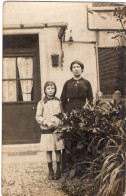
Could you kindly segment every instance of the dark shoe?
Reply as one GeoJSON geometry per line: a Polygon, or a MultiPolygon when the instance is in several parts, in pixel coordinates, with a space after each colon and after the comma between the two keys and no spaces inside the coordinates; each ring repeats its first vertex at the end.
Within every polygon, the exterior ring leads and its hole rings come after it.
{"type": "Polygon", "coordinates": [[[57,170],[55,174],[55,180],[57,180],[61,178],[61,171],[59,170],[57,170]]]}
{"type": "Polygon", "coordinates": [[[52,170],[53,171],[49,171],[48,178],[48,180],[54,180],[54,171],[52,170]]]}

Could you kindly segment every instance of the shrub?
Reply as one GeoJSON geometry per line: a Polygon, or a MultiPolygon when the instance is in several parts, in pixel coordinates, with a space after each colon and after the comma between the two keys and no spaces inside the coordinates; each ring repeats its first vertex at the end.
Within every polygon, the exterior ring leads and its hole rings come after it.
{"type": "Polygon", "coordinates": [[[65,123],[56,131],[60,132],[64,132],[64,136],[66,141],[66,148],[68,167],[64,176],[64,187],[71,193],[75,195],[108,196],[121,196],[124,191],[124,181],[125,177],[124,166],[125,158],[124,154],[125,144],[125,130],[126,120],[124,119],[123,108],[121,104],[117,104],[116,108],[113,102],[107,103],[109,102],[96,101],[96,103],[92,106],[87,103],[85,105],[81,110],[77,109],[72,111],[70,115],[64,114],[60,114],[56,116],[65,123]]]}

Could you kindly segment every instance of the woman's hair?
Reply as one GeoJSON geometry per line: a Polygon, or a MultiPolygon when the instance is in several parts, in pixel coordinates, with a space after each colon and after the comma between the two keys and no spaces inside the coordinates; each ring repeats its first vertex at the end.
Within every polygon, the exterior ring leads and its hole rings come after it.
{"type": "Polygon", "coordinates": [[[81,66],[82,71],[83,73],[84,67],[84,63],[83,65],[80,61],[76,60],[72,62],[70,66],[70,70],[72,71],[72,68],[74,64],[77,64],[81,66]]]}
{"type": "Polygon", "coordinates": [[[44,92],[46,96],[46,87],[48,86],[52,86],[53,85],[55,89],[54,95],[54,97],[57,91],[57,88],[55,83],[52,81],[47,81],[44,86],[44,92]]]}

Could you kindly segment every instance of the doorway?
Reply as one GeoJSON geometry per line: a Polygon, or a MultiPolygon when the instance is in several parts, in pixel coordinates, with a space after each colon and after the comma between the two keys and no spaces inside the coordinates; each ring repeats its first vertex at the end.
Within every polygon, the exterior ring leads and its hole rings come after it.
{"type": "Polygon", "coordinates": [[[29,143],[38,142],[40,138],[40,130],[35,119],[36,109],[37,103],[41,98],[40,70],[39,55],[39,48],[38,35],[4,35],[3,38],[3,55],[2,78],[2,100],[3,104],[2,109],[2,140],[3,144],[10,144],[29,143]]]}

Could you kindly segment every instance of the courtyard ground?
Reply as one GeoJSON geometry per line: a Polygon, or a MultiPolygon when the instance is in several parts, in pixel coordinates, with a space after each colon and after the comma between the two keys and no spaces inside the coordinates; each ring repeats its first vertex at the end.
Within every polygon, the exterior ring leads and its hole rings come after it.
{"type": "MultiPolygon", "coordinates": [[[[1,182],[1,186],[2,196],[69,196],[69,194],[65,193],[62,189],[62,177],[61,179],[56,181],[57,180],[49,181],[47,178],[48,170],[46,162],[46,158],[45,153],[32,151],[31,152],[26,150],[26,148],[23,150],[17,152],[13,150],[10,147],[10,151],[8,150],[3,150],[1,163],[1,175],[2,177],[1,182]]],[[[53,156],[54,162],[55,160],[55,155],[53,155],[53,156]]],[[[54,163],[54,170],[55,168],[55,162],[54,163]]]]}

